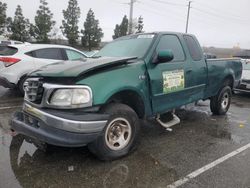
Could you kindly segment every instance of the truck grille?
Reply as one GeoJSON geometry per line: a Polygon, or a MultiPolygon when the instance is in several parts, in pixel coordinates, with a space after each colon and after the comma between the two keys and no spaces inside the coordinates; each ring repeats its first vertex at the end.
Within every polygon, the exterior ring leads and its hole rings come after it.
{"type": "Polygon", "coordinates": [[[30,78],[26,80],[24,84],[25,96],[26,100],[27,100],[34,103],[39,104],[40,104],[42,100],[43,92],[44,90],[42,84],[43,86],[42,80],[41,82],[39,78],[30,78]]]}

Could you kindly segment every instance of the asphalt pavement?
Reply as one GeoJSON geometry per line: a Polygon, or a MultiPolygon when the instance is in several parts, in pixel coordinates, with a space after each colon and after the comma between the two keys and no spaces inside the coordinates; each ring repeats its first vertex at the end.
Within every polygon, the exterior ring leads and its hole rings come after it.
{"type": "Polygon", "coordinates": [[[141,129],[140,142],[136,150],[128,156],[118,160],[110,162],[103,162],[98,160],[90,153],[86,147],[80,148],[69,148],[53,147],[46,153],[38,149],[32,144],[25,141],[23,137],[19,135],[12,137],[9,133],[9,120],[13,112],[21,109],[23,99],[13,90],[6,90],[0,86],[0,188],[25,187],[49,187],[53,188],[76,187],[85,187],[89,188],[96,187],[100,188],[135,187],[160,187],[207,188],[250,188],[250,94],[234,94],[230,110],[226,116],[213,116],[210,111],[208,102],[201,101],[196,105],[192,104],[188,105],[177,111],[177,115],[181,118],[181,123],[173,127],[173,132],[167,131],[154,121],[141,121],[141,129]]]}

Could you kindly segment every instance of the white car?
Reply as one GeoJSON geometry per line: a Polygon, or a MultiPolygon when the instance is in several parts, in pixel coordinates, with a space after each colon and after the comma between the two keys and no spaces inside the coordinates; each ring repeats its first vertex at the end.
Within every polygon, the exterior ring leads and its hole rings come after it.
{"type": "Polygon", "coordinates": [[[242,72],[242,76],[240,85],[234,90],[244,92],[250,92],[250,60],[248,59],[244,59],[243,61],[242,59],[242,64],[243,68],[242,72]]]}
{"type": "Polygon", "coordinates": [[[36,44],[30,44],[24,43],[26,44],[9,45],[0,51],[0,86],[7,88],[13,88],[17,87],[23,94],[23,85],[26,78],[27,74],[43,66],[61,61],[68,60],[72,60],[83,59],[87,57],[84,53],[78,50],[71,47],[60,45],[36,44]]]}

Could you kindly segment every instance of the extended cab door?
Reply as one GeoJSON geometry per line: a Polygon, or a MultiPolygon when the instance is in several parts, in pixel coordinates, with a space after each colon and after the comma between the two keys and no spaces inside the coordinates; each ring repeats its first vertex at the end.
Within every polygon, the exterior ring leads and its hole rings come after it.
{"type": "Polygon", "coordinates": [[[159,41],[155,50],[154,56],[151,61],[148,65],[148,72],[150,79],[151,94],[152,98],[151,98],[153,113],[161,113],[176,107],[180,106],[185,103],[185,98],[188,97],[185,92],[185,85],[186,63],[187,63],[186,58],[183,47],[178,36],[173,34],[165,34],[167,35],[162,35],[159,41]],[[166,50],[170,50],[173,52],[174,58],[172,61],[168,62],[156,63],[154,62],[159,52],[166,50]]]}
{"type": "Polygon", "coordinates": [[[188,61],[186,68],[186,73],[185,77],[186,81],[186,91],[190,97],[188,102],[192,102],[201,99],[203,99],[206,85],[208,77],[207,79],[208,74],[207,69],[207,65],[203,55],[203,53],[199,44],[199,43],[195,37],[191,35],[185,35],[183,36],[187,49],[188,53],[187,54],[189,60],[188,61]]]}
{"type": "Polygon", "coordinates": [[[153,113],[162,113],[167,111],[198,100],[203,98],[206,84],[207,76],[207,72],[206,64],[202,55],[202,53],[196,41],[192,37],[190,42],[189,35],[184,35],[188,37],[183,39],[183,35],[166,34],[161,36],[155,51],[155,56],[162,50],[170,50],[173,52],[174,58],[171,62],[163,62],[158,64],[154,62],[155,57],[153,58],[148,67],[148,71],[150,79],[151,92],[152,98],[151,98],[153,113]]]}

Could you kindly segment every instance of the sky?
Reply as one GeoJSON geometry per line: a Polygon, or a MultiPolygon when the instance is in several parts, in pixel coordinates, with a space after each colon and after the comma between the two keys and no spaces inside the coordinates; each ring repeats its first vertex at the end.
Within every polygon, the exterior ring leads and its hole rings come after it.
{"type": "MultiPolygon", "coordinates": [[[[202,46],[207,46],[231,48],[235,46],[250,49],[250,0],[193,0],[191,4],[189,26],[188,33],[195,34],[202,46]]],[[[185,32],[188,0],[138,0],[134,5],[134,18],[143,17],[144,21],[144,31],[148,32],[157,31],[168,31],[185,32]]],[[[90,8],[95,12],[96,19],[99,19],[100,25],[104,33],[103,41],[108,41],[112,40],[113,31],[116,24],[120,24],[124,14],[129,15],[129,0],[78,0],[78,3],[81,10],[81,16],[79,24],[81,30],[87,13],[90,8]]],[[[31,23],[34,23],[34,17],[39,6],[39,0],[0,0],[0,1],[8,4],[7,15],[13,17],[17,5],[21,5],[25,17],[29,19],[31,23]]],[[[68,0],[47,0],[50,10],[54,15],[53,19],[57,22],[55,28],[59,28],[63,20],[62,10],[67,8],[68,0]]]]}

